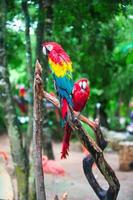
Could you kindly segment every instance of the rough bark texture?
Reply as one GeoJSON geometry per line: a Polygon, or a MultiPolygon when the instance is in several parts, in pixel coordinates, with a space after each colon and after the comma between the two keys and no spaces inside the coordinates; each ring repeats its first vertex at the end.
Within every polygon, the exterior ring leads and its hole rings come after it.
{"type": "Polygon", "coordinates": [[[13,159],[16,175],[18,187],[18,196],[19,200],[27,200],[28,195],[27,174],[27,168],[26,157],[22,142],[22,137],[17,120],[14,106],[11,93],[11,89],[9,79],[9,74],[7,66],[6,55],[6,49],[5,45],[6,31],[5,27],[6,23],[6,12],[7,14],[6,6],[6,2],[7,1],[4,0],[0,1],[0,20],[1,18],[0,25],[0,80],[1,78],[0,86],[2,94],[3,104],[3,105],[5,109],[5,120],[8,133],[10,141],[11,147],[11,151],[13,159]]]}
{"type": "Polygon", "coordinates": [[[39,89],[40,79],[38,78],[41,74],[41,69],[40,69],[38,64],[36,63],[35,75],[34,84],[34,112],[33,129],[33,136],[34,154],[35,170],[35,174],[36,190],[37,200],[46,200],[45,190],[44,183],[44,179],[42,165],[42,120],[43,122],[42,115],[42,99],[40,98],[39,89]]]}

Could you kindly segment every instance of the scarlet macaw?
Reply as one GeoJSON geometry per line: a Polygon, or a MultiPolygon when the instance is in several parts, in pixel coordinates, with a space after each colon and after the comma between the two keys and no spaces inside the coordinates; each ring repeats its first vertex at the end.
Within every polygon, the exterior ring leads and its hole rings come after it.
{"type": "MultiPolygon", "coordinates": [[[[82,78],[76,82],[75,83],[72,91],[72,95],[73,109],[74,111],[81,112],[85,106],[90,95],[90,89],[88,80],[86,78],[82,78]]],[[[66,158],[66,157],[68,154],[69,147],[69,143],[71,135],[72,129],[68,122],[67,122],[65,126],[65,133],[63,139],[62,149],[61,154],[61,158],[66,158]]]]}
{"type": "Polygon", "coordinates": [[[72,63],[69,56],[68,55],[60,45],[54,42],[46,42],[42,44],[43,48],[43,51],[44,55],[48,55],[48,64],[51,71],[52,72],[55,83],[55,87],[58,95],[60,99],[61,111],[62,115],[62,119],[64,123],[65,136],[67,130],[68,132],[67,136],[71,130],[71,127],[70,127],[68,122],[67,121],[70,106],[73,107],[72,98],[73,81],[72,80],[72,63]]]}
{"type": "Polygon", "coordinates": [[[42,44],[43,48],[43,53],[46,55],[48,55],[48,64],[50,69],[51,69],[55,83],[56,90],[58,95],[60,99],[62,114],[62,119],[65,120],[67,114],[68,108],[68,106],[73,106],[72,101],[72,96],[71,98],[73,86],[72,75],[72,63],[69,56],[68,55],[60,45],[54,42],[46,42],[42,44]]]}

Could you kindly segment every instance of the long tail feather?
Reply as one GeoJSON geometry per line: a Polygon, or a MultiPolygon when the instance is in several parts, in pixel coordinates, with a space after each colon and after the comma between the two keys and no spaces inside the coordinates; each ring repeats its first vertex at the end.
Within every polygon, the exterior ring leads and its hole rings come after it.
{"type": "Polygon", "coordinates": [[[70,123],[66,123],[64,129],[65,132],[64,133],[63,141],[61,155],[61,159],[63,159],[64,158],[65,160],[68,155],[69,147],[69,143],[71,136],[72,129],[70,125],[68,124],[70,123]]]}

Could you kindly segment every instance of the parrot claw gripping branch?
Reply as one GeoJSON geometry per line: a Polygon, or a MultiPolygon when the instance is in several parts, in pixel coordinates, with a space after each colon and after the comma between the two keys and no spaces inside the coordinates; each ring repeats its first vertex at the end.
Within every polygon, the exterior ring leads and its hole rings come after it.
{"type": "Polygon", "coordinates": [[[64,54],[62,47],[56,43],[52,42],[52,46],[48,43],[43,43],[43,50],[44,54],[49,51],[53,57],[49,57],[49,62],[51,70],[52,71],[58,96],[59,96],[60,102],[56,97],[51,95],[43,90],[43,85],[42,81],[36,81],[36,76],[37,80],[41,80],[42,71],[42,67],[38,61],[36,62],[35,77],[35,82],[36,86],[37,92],[40,98],[44,98],[51,102],[53,105],[62,111],[62,118],[64,122],[64,126],[65,132],[63,140],[63,144],[66,144],[62,148],[62,152],[61,158],[65,158],[68,154],[69,146],[69,141],[73,128],[77,129],[79,138],[81,142],[90,153],[90,155],[87,155],[83,160],[83,167],[84,173],[89,183],[96,194],[100,200],[116,200],[119,192],[120,186],[119,182],[114,172],[106,161],[103,154],[103,150],[106,148],[107,144],[102,134],[98,120],[96,120],[93,122],[81,114],[79,116],[79,112],[81,112],[85,105],[88,99],[90,91],[89,87],[86,87],[88,83],[86,79],[80,80],[75,83],[72,82],[71,75],[72,70],[71,63],[70,59],[66,53],[64,54]],[[92,171],[92,166],[94,162],[108,183],[109,186],[107,190],[105,190],[100,186],[95,177],[92,171]],[[92,128],[96,136],[96,142],[88,135],[86,131],[82,126],[81,121],[82,121],[92,128]],[[84,88],[84,93],[80,97],[80,103],[83,102],[82,107],[77,100],[77,96],[82,93],[84,88]],[[61,73],[58,68],[60,63],[64,71],[61,73]],[[69,111],[73,116],[67,120],[67,115],[69,111]],[[57,44],[58,54],[53,47],[53,46],[57,44]],[[60,74],[61,77],[55,76],[60,74]],[[52,55],[51,51],[53,50],[54,52],[52,55]],[[54,63],[55,60],[58,63],[54,63]],[[65,74],[65,78],[62,74],[65,74]]]}

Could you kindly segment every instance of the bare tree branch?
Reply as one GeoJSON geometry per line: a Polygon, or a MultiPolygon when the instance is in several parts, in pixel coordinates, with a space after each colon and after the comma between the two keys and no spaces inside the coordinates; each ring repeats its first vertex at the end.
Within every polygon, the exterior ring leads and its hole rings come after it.
{"type": "Polygon", "coordinates": [[[36,64],[34,82],[34,112],[33,129],[33,136],[34,154],[35,170],[35,174],[36,190],[37,200],[46,200],[45,187],[44,183],[44,179],[42,165],[42,120],[43,122],[42,115],[42,99],[40,96],[40,92],[39,94],[40,89],[39,89],[41,84],[42,85],[40,77],[41,77],[42,71],[42,70],[38,64],[38,61],[36,64]]]}

